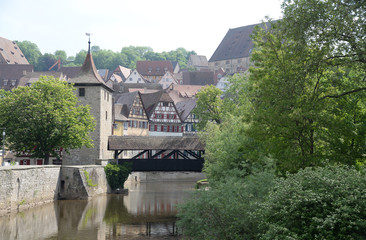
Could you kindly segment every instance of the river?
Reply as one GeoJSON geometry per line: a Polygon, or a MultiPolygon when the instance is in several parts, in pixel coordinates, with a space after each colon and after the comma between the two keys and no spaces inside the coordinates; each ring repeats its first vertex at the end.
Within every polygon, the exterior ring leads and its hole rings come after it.
{"type": "Polygon", "coordinates": [[[65,239],[91,240],[95,239],[99,240],[136,239],[180,239],[176,225],[176,206],[189,196],[189,191],[193,189],[195,182],[191,181],[187,182],[162,182],[142,183],[126,182],[125,185],[129,190],[129,194],[125,196],[116,194],[112,195],[104,195],[96,197],[90,200],[59,200],[52,203],[36,207],[11,215],[0,217],[0,240],[12,239],[27,240],[48,240],[65,239]]]}

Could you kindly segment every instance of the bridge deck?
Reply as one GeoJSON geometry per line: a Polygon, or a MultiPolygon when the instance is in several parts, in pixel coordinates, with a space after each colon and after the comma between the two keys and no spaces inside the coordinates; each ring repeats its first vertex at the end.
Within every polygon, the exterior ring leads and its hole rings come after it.
{"type": "Polygon", "coordinates": [[[108,143],[108,149],[115,151],[114,158],[118,160],[118,163],[131,162],[132,164],[133,171],[201,171],[203,166],[204,160],[203,156],[204,150],[204,144],[200,141],[198,137],[192,136],[175,137],[167,136],[163,137],[153,136],[110,136],[108,143]],[[133,151],[135,155],[130,159],[124,159],[118,158],[123,151],[133,151]]]}

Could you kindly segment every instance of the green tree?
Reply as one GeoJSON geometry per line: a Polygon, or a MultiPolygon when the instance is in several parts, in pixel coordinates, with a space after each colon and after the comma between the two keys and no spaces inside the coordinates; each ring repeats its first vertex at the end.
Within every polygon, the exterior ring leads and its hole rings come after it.
{"type": "Polygon", "coordinates": [[[37,68],[39,59],[42,55],[42,54],[36,44],[29,41],[24,41],[18,42],[20,41],[15,41],[23,53],[28,62],[34,66],[35,70],[39,70],[37,68]]]}
{"type": "Polygon", "coordinates": [[[48,53],[46,53],[39,57],[37,68],[36,66],[37,71],[48,71],[49,68],[57,61],[57,57],[55,55],[48,53]]]}
{"type": "Polygon", "coordinates": [[[218,124],[221,122],[222,116],[222,110],[223,100],[219,97],[223,94],[221,90],[212,85],[205,86],[196,96],[197,100],[195,109],[193,111],[194,114],[196,114],[199,120],[199,123],[197,123],[197,130],[203,130],[208,122],[212,121],[218,124]]]}
{"type": "Polygon", "coordinates": [[[187,200],[178,207],[178,225],[183,231],[184,236],[190,239],[200,240],[204,240],[208,239],[217,240],[225,239],[230,240],[255,239],[260,232],[260,218],[257,213],[261,204],[272,188],[275,176],[272,171],[260,171],[244,178],[236,177],[245,174],[239,173],[226,175],[219,181],[210,183],[208,191],[200,190],[193,193],[191,198],[187,200]]]}
{"type": "Polygon", "coordinates": [[[308,168],[301,170],[297,173],[277,180],[274,185],[273,189],[269,194],[266,201],[259,208],[261,213],[259,217],[262,219],[263,232],[259,239],[297,239],[301,240],[310,239],[327,239],[331,240],[346,239],[364,239],[366,235],[366,191],[365,186],[366,182],[365,173],[354,169],[341,166],[329,166],[314,169],[308,168]]]}
{"type": "Polygon", "coordinates": [[[251,68],[249,93],[253,108],[252,115],[251,136],[264,143],[269,154],[278,160],[278,169],[283,172],[288,171],[294,172],[301,168],[309,166],[320,166],[326,164],[326,160],[340,161],[351,165],[364,158],[361,149],[365,147],[365,139],[357,137],[365,132],[365,114],[364,110],[365,102],[365,84],[360,77],[366,73],[361,68],[349,66],[346,60],[342,65],[338,58],[336,63],[327,61],[332,52],[331,48],[323,48],[302,42],[289,33],[288,26],[288,20],[285,15],[283,22],[271,23],[270,29],[265,26],[258,28],[253,36],[253,40],[256,46],[252,55],[255,67],[251,68]],[[338,155],[340,151],[336,149],[348,149],[341,159],[338,155]],[[338,125],[330,124],[337,122],[338,125]],[[340,141],[335,141],[336,137],[340,141]]]}
{"type": "Polygon", "coordinates": [[[74,87],[65,81],[54,79],[53,77],[43,76],[30,87],[18,87],[9,92],[1,90],[0,95],[0,125],[6,128],[7,133],[6,140],[8,148],[13,151],[18,152],[27,151],[34,157],[43,158],[46,164],[48,164],[50,156],[57,156],[55,149],[61,147],[65,150],[79,148],[83,146],[92,147],[92,141],[88,133],[94,130],[94,120],[90,113],[89,106],[77,105],[78,100],[73,91],[74,87]]]}
{"type": "Polygon", "coordinates": [[[67,55],[65,51],[63,50],[56,50],[54,54],[54,55],[56,59],[60,59],[61,60],[61,64],[63,65],[67,63],[67,55]]]}

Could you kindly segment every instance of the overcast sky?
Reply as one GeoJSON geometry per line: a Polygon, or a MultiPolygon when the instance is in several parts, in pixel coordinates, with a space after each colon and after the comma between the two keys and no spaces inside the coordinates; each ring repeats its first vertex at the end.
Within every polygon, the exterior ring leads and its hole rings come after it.
{"type": "Polygon", "coordinates": [[[100,1],[92,0],[0,0],[0,37],[12,40],[27,40],[37,44],[42,53],[53,53],[57,50],[65,50],[68,56],[73,56],[82,49],[87,49],[87,40],[86,32],[92,33],[91,39],[92,45],[97,45],[102,49],[109,49],[118,53],[124,46],[151,46],[155,52],[170,51],[182,46],[189,51],[194,50],[200,55],[204,55],[209,59],[229,29],[259,23],[263,20],[265,16],[269,16],[273,19],[281,18],[281,0],[186,0],[182,1],[176,0],[104,0],[100,1]]]}

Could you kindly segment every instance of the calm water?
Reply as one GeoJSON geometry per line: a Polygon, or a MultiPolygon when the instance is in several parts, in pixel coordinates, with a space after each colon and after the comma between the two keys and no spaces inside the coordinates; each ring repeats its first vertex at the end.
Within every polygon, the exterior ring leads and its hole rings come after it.
{"type": "Polygon", "coordinates": [[[71,239],[88,240],[96,239],[100,240],[107,239],[113,240],[118,239],[180,239],[180,236],[176,236],[177,230],[175,223],[176,206],[184,200],[189,194],[189,190],[193,189],[195,182],[157,182],[153,183],[126,183],[126,187],[130,190],[128,196],[116,195],[109,195],[96,197],[89,201],[79,200],[64,200],[34,208],[19,213],[4,217],[0,217],[0,240],[12,239],[37,240],[42,239],[51,240],[55,239],[60,240],[67,240],[71,239]]]}

